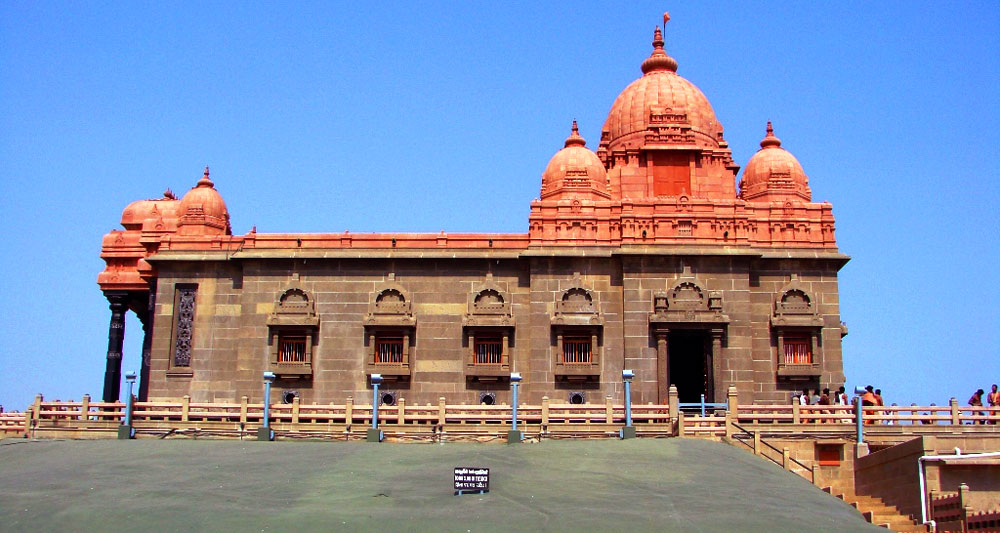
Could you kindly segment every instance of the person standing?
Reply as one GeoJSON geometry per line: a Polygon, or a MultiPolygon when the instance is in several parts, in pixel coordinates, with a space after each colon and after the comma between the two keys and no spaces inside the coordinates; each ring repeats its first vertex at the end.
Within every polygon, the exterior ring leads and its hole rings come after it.
{"type": "MultiPolygon", "coordinates": [[[[875,389],[874,393],[875,397],[876,406],[884,407],[884,401],[881,395],[881,389],[875,389]]],[[[884,415],[886,414],[885,411],[880,410],[879,414],[884,415]]],[[[883,420],[882,423],[884,424],[892,421],[883,420]]]]}
{"type": "MultiPolygon", "coordinates": [[[[988,396],[988,403],[990,407],[996,408],[1000,408],[1000,392],[997,384],[993,384],[992,389],[988,396]]],[[[991,418],[990,423],[995,425],[1000,417],[1000,412],[992,411],[990,418],[991,418]]]]}
{"type": "MultiPolygon", "coordinates": [[[[823,389],[823,394],[819,398],[818,403],[819,405],[828,406],[832,404],[829,388],[823,389]]],[[[827,423],[832,421],[825,418],[819,420],[822,423],[827,423]]],[[[823,410],[821,414],[829,414],[831,410],[823,410]]]]}
{"type": "MultiPolygon", "coordinates": [[[[861,402],[863,407],[869,407],[877,405],[877,401],[874,393],[874,389],[872,385],[868,385],[865,389],[866,392],[862,395],[861,402]]],[[[864,425],[870,425],[872,422],[870,418],[864,418],[864,425]]]]}
{"type": "MultiPolygon", "coordinates": [[[[968,402],[969,405],[975,407],[980,407],[984,406],[982,401],[984,392],[983,389],[978,389],[970,398],[968,402]]],[[[985,412],[979,411],[972,411],[973,414],[977,416],[983,416],[985,412]]],[[[980,424],[985,424],[985,420],[980,420],[980,424]]],[[[972,422],[975,424],[975,421],[972,422]]]]}

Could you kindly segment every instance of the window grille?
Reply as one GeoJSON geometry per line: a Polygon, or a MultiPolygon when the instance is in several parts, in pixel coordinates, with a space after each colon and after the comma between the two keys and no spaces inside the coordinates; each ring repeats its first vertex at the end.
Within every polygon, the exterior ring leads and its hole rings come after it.
{"type": "Polygon", "coordinates": [[[475,364],[480,365],[500,365],[502,356],[502,343],[500,339],[494,338],[479,339],[477,338],[475,342],[475,353],[476,355],[475,364]]]}
{"type": "Polygon", "coordinates": [[[784,364],[812,364],[811,338],[802,336],[797,336],[793,337],[786,337],[783,342],[784,346],[784,364]]]}
{"type": "Polygon", "coordinates": [[[180,367],[189,367],[191,359],[193,330],[195,309],[196,287],[176,287],[176,307],[173,358],[173,366],[180,367]]]}
{"type": "Polygon", "coordinates": [[[302,363],[306,362],[306,337],[281,337],[279,341],[278,362],[285,363],[302,363]]]}
{"type": "Polygon", "coordinates": [[[575,338],[571,337],[564,340],[563,345],[563,363],[568,364],[591,364],[591,339],[584,337],[575,338]]]}
{"type": "Polygon", "coordinates": [[[375,353],[375,364],[403,364],[403,338],[395,337],[397,338],[380,338],[376,340],[375,353]]]}

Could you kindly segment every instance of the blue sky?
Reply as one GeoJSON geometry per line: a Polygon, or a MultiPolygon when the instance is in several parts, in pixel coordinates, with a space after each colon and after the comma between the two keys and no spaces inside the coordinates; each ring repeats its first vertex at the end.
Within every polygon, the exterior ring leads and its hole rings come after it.
{"type": "MultiPolygon", "coordinates": [[[[961,401],[1000,379],[998,302],[1000,94],[1000,7],[996,2],[689,3],[611,2],[411,3],[31,2],[0,2],[0,298],[1,403],[7,410],[24,408],[38,391],[63,400],[101,392],[110,311],[96,284],[101,236],[118,225],[122,209],[133,200],[157,197],[169,186],[180,195],[196,183],[206,163],[229,207],[234,232],[331,231],[426,231],[527,232],[528,203],[538,195],[541,173],[566,136],[574,117],[592,148],[616,94],[640,75],[639,64],[649,54],[652,29],[670,9],[665,48],[680,64],[678,71],[708,95],[739,165],[755,153],[767,119],[809,175],[814,200],[833,202],[839,247],[853,258],[840,274],[841,313],[851,330],[843,345],[848,384],[876,384],[890,403],[961,401]]],[[[131,315],[126,328],[125,370],[138,369],[141,328],[131,315]]]]}

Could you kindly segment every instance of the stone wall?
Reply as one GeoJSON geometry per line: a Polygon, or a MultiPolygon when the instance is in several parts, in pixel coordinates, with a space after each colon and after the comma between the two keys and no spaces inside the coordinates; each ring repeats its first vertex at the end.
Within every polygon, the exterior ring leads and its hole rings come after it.
{"type": "MultiPolygon", "coordinates": [[[[499,403],[510,403],[510,385],[504,380],[469,384],[465,374],[470,338],[463,322],[472,296],[489,279],[509,300],[514,326],[510,341],[510,370],[523,374],[522,400],[538,404],[545,395],[556,403],[568,401],[570,392],[583,392],[588,403],[600,403],[608,395],[621,402],[623,367],[637,371],[632,401],[643,403],[662,401],[657,378],[657,346],[650,324],[654,295],[668,290],[687,275],[693,277],[704,291],[720,294],[725,320],[715,378],[716,401],[723,401],[728,385],[736,385],[741,403],[785,403],[802,382],[776,377],[777,346],[770,323],[775,296],[794,276],[816,299],[822,321],[822,374],[808,385],[837,385],[843,380],[836,274],[840,260],[763,258],[749,250],[727,255],[672,255],[647,251],[619,255],[608,249],[556,253],[524,252],[483,253],[466,257],[396,257],[375,250],[361,252],[355,257],[293,259],[283,250],[270,257],[210,262],[189,257],[158,261],[149,396],[151,400],[175,399],[188,393],[194,401],[238,401],[243,394],[258,402],[262,394],[261,373],[269,368],[269,319],[281,294],[290,287],[301,288],[314,302],[319,321],[314,340],[311,379],[277,379],[272,401],[293,390],[303,403],[341,402],[349,395],[359,401],[371,394],[365,362],[371,348],[364,320],[379,290],[391,284],[404,289],[416,323],[410,343],[410,379],[385,384],[385,388],[412,403],[435,403],[442,395],[451,403],[479,403],[481,392],[494,392],[499,403]],[[599,367],[593,380],[565,380],[556,377],[557,328],[552,325],[566,290],[579,286],[595,301],[599,367]],[[198,284],[190,368],[175,368],[171,366],[177,286],[198,284]]],[[[668,328],[705,328],[705,324],[665,323],[668,328]]]]}
{"type": "Polygon", "coordinates": [[[856,494],[874,496],[882,499],[886,504],[896,506],[902,513],[918,519],[921,514],[919,497],[920,491],[918,469],[918,458],[929,452],[921,436],[905,443],[882,450],[860,458],[856,461],[855,484],[856,494]]]}

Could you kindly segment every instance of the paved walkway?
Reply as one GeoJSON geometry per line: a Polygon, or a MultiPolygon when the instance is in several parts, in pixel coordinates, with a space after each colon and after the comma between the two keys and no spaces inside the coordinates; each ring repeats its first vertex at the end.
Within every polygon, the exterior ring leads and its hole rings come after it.
{"type": "Polygon", "coordinates": [[[8,440],[0,442],[0,530],[9,531],[498,531],[726,531],[809,532],[886,531],[866,524],[857,512],[799,478],[763,460],[724,444],[686,439],[643,439],[627,441],[566,441],[510,446],[499,444],[378,444],[331,442],[281,442],[182,440],[94,441],[40,441],[8,440]],[[453,496],[452,469],[456,466],[491,467],[492,491],[485,495],[453,496]]]}

